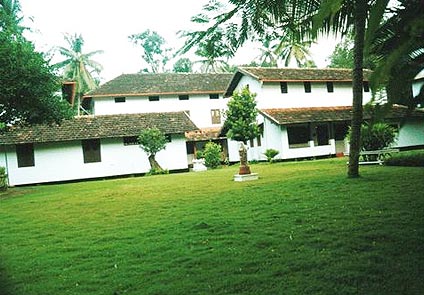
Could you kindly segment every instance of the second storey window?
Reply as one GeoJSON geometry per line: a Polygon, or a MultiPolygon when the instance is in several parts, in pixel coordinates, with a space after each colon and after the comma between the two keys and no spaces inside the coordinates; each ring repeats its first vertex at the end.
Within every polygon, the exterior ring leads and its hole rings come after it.
{"type": "Polygon", "coordinates": [[[125,103],[126,101],[126,97],[115,97],[114,99],[115,103],[125,103]]]}
{"type": "Polygon", "coordinates": [[[88,139],[86,140],[82,140],[82,145],[83,153],[84,163],[90,163],[101,162],[100,140],[101,139],[88,139]]]}
{"type": "Polygon", "coordinates": [[[179,100],[189,100],[189,95],[179,95],[179,100]]]}
{"type": "Polygon", "coordinates": [[[34,155],[34,147],[32,143],[27,143],[29,144],[22,144],[16,145],[16,151],[18,166],[19,168],[24,167],[31,167],[35,166],[34,155]]]}
{"type": "Polygon", "coordinates": [[[326,82],[327,88],[327,92],[329,93],[333,93],[334,91],[334,86],[333,82],[326,82]]]}
{"type": "Polygon", "coordinates": [[[212,99],[219,99],[219,94],[209,94],[209,98],[212,99]]]}
{"type": "Polygon", "coordinates": [[[288,93],[288,87],[287,82],[280,82],[280,85],[281,93],[288,93]]]}
{"type": "Polygon", "coordinates": [[[149,101],[159,101],[159,96],[150,96],[148,97],[149,101]]]}
{"type": "Polygon", "coordinates": [[[221,122],[221,113],[219,109],[212,109],[211,112],[211,116],[212,124],[220,124],[221,122]]]}
{"type": "Polygon", "coordinates": [[[311,82],[307,81],[304,82],[304,87],[305,93],[311,93],[311,82]]]}

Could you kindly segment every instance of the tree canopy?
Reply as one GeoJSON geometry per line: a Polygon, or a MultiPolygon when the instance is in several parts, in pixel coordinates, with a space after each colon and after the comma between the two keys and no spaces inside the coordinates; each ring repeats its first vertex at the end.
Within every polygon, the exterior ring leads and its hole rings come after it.
{"type": "Polygon", "coordinates": [[[20,18],[13,21],[10,19],[11,15],[7,11],[5,3],[12,2],[14,3],[13,15],[18,16],[16,9],[20,8],[17,1],[1,1],[0,9],[0,83],[2,92],[0,96],[0,122],[4,124],[27,124],[59,122],[63,119],[72,117],[71,109],[68,103],[62,100],[54,94],[60,89],[60,84],[51,67],[45,59],[43,54],[35,51],[33,44],[25,39],[22,35],[22,31],[19,26],[20,18]]]}

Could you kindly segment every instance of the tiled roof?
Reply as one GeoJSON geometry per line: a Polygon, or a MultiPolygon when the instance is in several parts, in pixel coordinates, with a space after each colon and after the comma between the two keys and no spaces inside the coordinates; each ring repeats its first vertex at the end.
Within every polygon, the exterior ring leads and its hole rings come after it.
{"type": "Polygon", "coordinates": [[[214,127],[212,128],[201,128],[203,129],[187,132],[186,131],[186,136],[187,140],[192,141],[200,141],[223,138],[220,135],[222,127],[214,127]]]}
{"type": "MultiPolygon", "coordinates": [[[[296,124],[300,123],[317,122],[326,122],[347,121],[351,120],[352,106],[341,106],[339,107],[324,107],[302,108],[269,109],[263,109],[259,112],[274,122],[280,125],[296,124]]],[[[417,117],[424,117],[424,111],[420,111],[416,110],[411,112],[408,108],[400,106],[395,106],[386,114],[385,118],[388,119],[404,118],[408,116],[417,117]]],[[[364,113],[364,119],[371,119],[371,111],[365,108],[364,113]]]]}
{"type": "MultiPolygon", "coordinates": [[[[352,81],[352,70],[348,69],[340,69],[326,68],[322,69],[316,68],[275,68],[253,67],[240,67],[239,71],[244,74],[249,75],[261,81],[352,81]]],[[[364,80],[368,81],[371,71],[365,70],[364,73],[364,80]]]]}
{"type": "MultiPolygon", "coordinates": [[[[314,82],[323,82],[332,81],[347,82],[352,81],[352,70],[348,69],[334,69],[326,68],[322,69],[316,68],[286,68],[252,67],[239,67],[237,72],[234,75],[224,95],[227,97],[231,96],[233,92],[236,88],[239,82],[244,75],[250,76],[259,81],[266,82],[302,82],[307,81],[314,82]]],[[[364,70],[364,81],[368,81],[371,74],[370,70],[364,70]]]]}
{"type": "Polygon", "coordinates": [[[56,142],[86,139],[103,138],[111,138],[129,136],[137,136],[141,130],[148,128],[156,127],[166,134],[180,134],[198,129],[184,112],[171,112],[169,113],[157,113],[135,114],[115,115],[93,116],[84,116],[64,121],[59,125],[37,125],[30,127],[18,127],[12,128],[0,135],[0,145],[27,143],[56,142]]]}
{"type": "Polygon", "coordinates": [[[109,96],[124,96],[147,95],[180,94],[197,94],[224,93],[233,75],[228,73],[210,74],[176,73],[161,73],[157,74],[124,74],[106,83],[95,90],[87,94],[88,97],[109,96]]]}

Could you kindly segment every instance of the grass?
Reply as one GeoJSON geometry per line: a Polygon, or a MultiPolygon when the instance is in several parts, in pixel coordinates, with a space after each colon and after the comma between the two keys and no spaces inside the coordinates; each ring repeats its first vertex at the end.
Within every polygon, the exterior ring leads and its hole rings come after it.
{"type": "Polygon", "coordinates": [[[238,167],[230,167],[206,172],[163,175],[147,177],[16,188],[0,195],[0,294],[26,295],[39,294],[423,294],[424,290],[424,172],[423,168],[374,166],[361,168],[362,177],[358,179],[346,179],[346,158],[317,161],[252,165],[252,171],[260,173],[260,180],[251,182],[236,183],[231,180],[238,167]]]}

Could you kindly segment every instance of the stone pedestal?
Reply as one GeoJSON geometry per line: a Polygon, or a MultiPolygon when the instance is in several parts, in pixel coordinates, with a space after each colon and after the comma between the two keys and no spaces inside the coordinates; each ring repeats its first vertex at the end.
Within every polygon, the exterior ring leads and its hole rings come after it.
{"type": "Polygon", "coordinates": [[[193,165],[193,170],[194,172],[205,171],[207,170],[207,167],[205,165],[205,160],[203,159],[196,159],[192,161],[193,165]]]}
{"type": "Polygon", "coordinates": [[[249,174],[238,174],[234,175],[234,181],[241,182],[246,181],[257,180],[258,178],[258,173],[251,173],[249,174]]]}

